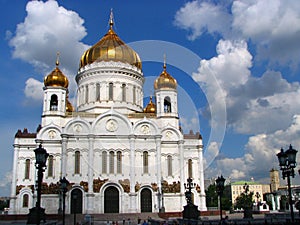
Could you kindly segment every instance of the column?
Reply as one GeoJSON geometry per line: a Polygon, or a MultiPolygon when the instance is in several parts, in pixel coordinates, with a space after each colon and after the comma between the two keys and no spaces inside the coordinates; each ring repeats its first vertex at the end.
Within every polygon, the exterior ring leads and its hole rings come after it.
{"type": "Polygon", "coordinates": [[[66,172],[67,164],[67,136],[66,134],[62,134],[62,144],[61,161],[61,177],[67,177],[67,170],[66,172]]]}
{"type": "Polygon", "coordinates": [[[12,177],[11,192],[11,197],[9,207],[10,207],[9,214],[16,214],[16,188],[17,170],[17,165],[19,153],[19,145],[15,144],[14,145],[14,152],[13,169],[12,177]]]}
{"type": "Polygon", "coordinates": [[[204,184],[204,177],[203,160],[203,149],[202,145],[201,145],[198,150],[198,159],[199,175],[200,191],[201,189],[200,196],[200,209],[201,211],[205,211],[207,210],[206,203],[205,193],[204,184]]]}
{"type": "Polygon", "coordinates": [[[129,135],[130,151],[130,191],[129,195],[130,201],[130,206],[129,212],[137,212],[136,199],[137,193],[136,195],[135,189],[135,185],[136,181],[135,176],[135,136],[133,135],[129,135]]]}
{"type": "Polygon", "coordinates": [[[161,139],[162,135],[157,135],[155,136],[156,152],[156,172],[157,176],[158,192],[157,194],[160,193],[160,195],[157,195],[158,197],[157,201],[158,203],[159,210],[163,210],[162,207],[162,197],[161,193],[162,188],[161,184],[162,180],[161,181],[162,177],[161,160],[161,139]]]}
{"type": "Polygon", "coordinates": [[[180,140],[179,143],[179,153],[180,173],[180,187],[181,201],[180,203],[182,206],[185,205],[185,193],[184,195],[185,190],[184,186],[185,178],[184,173],[185,169],[184,154],[184,140],[180,140]]]}
{"type": "Polygon", "coordinates": [[[88,138],[89,147],[88,158],[88,185],[87,204],[87,213],[89,213],[89,214],[94,212],[94,202],[93,183],[93,178],[94,156],[94,135],[89,135],[88,138]]]}

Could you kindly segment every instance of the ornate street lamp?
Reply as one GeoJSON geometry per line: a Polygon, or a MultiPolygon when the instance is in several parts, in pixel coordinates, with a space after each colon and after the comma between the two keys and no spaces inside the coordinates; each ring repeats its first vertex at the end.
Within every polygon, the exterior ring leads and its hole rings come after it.
{"type": "Polygon", "coordinates": [[[62,213],[63,217],[63,225],[65,225],[65,201],[66,193],[68,189],[67,188],[69,184],[69,181],[64,177],[60,179],[60,186],[63,198],[62,201],[63,199],[63,209],[62,213]]]}
{"type": "MultiPolygon", "coordinates": [[[[184,186],[186,190],[185,193],[187,204],[185,207],[184,205],[183,216],[184,221],[185,219],[189,220],[192,219],[196,220],[199,218],[200,212],[197,206],[193,204],[192,195],[192,189],[196,187],[196,183],[192,183],[193,179],[189,177],[187,180],[187,183],[184,183],[184,186]]],[[[187,221],[186,221],[188,225],[191,222],[187,221]]]]}
{"type": "Polygon", "coordinates": [[[30,214],[29,212],[27,224],[35,224],[40,225],[40,220],[44,220],[45,222],[45,209],[41,207],[41,189],[43,176],[43,172],[45,171],[46,166],[46,162],[49,155],[45,149],[44,148],[43,149],[41,144],[40,143],[39,147],[34,150],[35,154],[36,161],[35,166],[36,166],[38,179],[37,180],[37,200],[36,205],[34,208],[30,209],[30,214]]]}
{"type": "Polygon", "coordinates": [[[221,177],[218,176],[217,180],[216,178],[216,191],[219,197],[220,211],[220,219],[222,222],[222,198],[221,200],[223,193],[225,184],[225,180],[226,180],[221,174],[221,177]]]}
{"type": "Polygon", "coordinates": [[[291,188],[291,182],[290,177],[293,177],[294,179],[295,174],[294,169],[296,166],[296,155],[298,151],[292,148],[292,146],[290,145],[288,150],[284,151],[281,147],[281,150],[277,155],[279,163],[280,169],[281,171],[282,169],[282,176],[284,180],[287,176],[288,187],[289,201],[290,206],[291,218],[292,222],[294,222],[294,217],[293,206],[291,188]]]}

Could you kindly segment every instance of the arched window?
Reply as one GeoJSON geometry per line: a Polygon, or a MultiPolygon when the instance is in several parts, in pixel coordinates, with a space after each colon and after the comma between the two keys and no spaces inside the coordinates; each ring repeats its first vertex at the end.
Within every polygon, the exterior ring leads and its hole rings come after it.
{"type": "Polygon", "coordinates": [[[23,201],[22,206],[24,207],[28,207],[29,205],[29,195],[28,194],[24,194],[23,197],[23,201]]]}
{"type": "Polygon", "coordinates": [[[105,150],[102,154],[102,173],[105,174],[107,173],[107,153],[105,150]]]}
{"type": "Polygon", "coordinates": [[[109,100],[113,100],[113,83],[109,83],[109,100]]]}
{"type": "Polygon", "coordinates": [[[148,169],[149,165],[148,162],[149,164],[148,160],[149,156],[147,151],[144,151],[143,154],[143,173],[148,173],[148,169]]]}
{"type": "Polygon", "coordinates": [[[167,160],[168,172],[168,176],[172,176],[172,156],[168,155],[170,156],[167,156],[167,160]]]}
{"type": "Polygon", "coordinates": [[[30,173],[30,163],[31,165],[30,159],[26,159],[25,164],[25,179],[29,179],[30,173]]]}
{"type": "Polygon", "coordinates": [[[114,173],[114,153],[115,152],[111,151],[109,153],[109,173],[112,174],[114,173]]]}
{"type": "Polygon", "coordinates": [[[77,151],[75,153],[75,160],[74,164],[75,162],[74,168],[74,172],[75,174],[79,174],[80,172],[80,153],[81,152],[77,151]]]}
{"type": "Polygon", "coordinates": [[[164,112],[166,113],[170,113],[171,111],[171,101],[169,97],[166,97],[164,100],[164,112]]]}
{"type": "Polygon", "coordinates": [[[120,174],[122,173],[122,155],[121,151],[118,151],[117,154],[117,173],[120,174]]]}
{"type": "Polygon", "coordinates": [[[126,84],[122,84],[122,88],[121,86],[122,90],[122,101],[125,102],[126,100],[126,84]]]}
{"type": "Polygon", "coordinates": [[[88,103],[89,101],[89,90],[88,85],[86,85],[85,90],[86,90],[85,93],[85,103],[88,103]]]}
{"type": "Polygon", "coordinates": [[[48,158],[48,166],[47,164],[48,172],[48,177],[53,177],[53,157],[51,154],[48,158]]]}
{"type": "Polygon", "coordinates": [[[133,104],[136,104],[136,88],[137,87],[133,86],[133,104]]]}
{"type": "Polygon", "coordinates": [[[193,176],[192,165],[192,161],[190,158],[188,161],[188,177],[192,178],[193,176]]]}
{"type": "Polygon", "coordinates": [[[96,101],[100,101],[100,85],[98,82],[96,85],[96,101]]]}
{"type": "Polygon", "coordinates": [[[57,95],[53,94],[51,97],[50,104],[50,111],[57,111],[58,109],[58,99],[57,95]]]}

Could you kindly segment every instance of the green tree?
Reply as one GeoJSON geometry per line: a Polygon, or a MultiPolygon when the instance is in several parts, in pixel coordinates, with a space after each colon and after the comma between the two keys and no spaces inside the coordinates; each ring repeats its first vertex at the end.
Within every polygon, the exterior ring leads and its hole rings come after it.
{"type": "MultiPolygon", "coordinates": [[[[218,202],[219,200],[218,195],[216,191],[216,186],[215,184],[211,184],[205,191],[206,195],[206,206],[209,207],[218,207],[218,202]]],[[[221,202],[222,200],[222,208],[225,210],[230,210],[231,206],[232,206],[229,192],[227,191],[229,186],[225,186],[225,188],[222,197],[221,202]]]]}
{"type": "Polygon", "coordinates": [[[216,192],[216,186],[215,184],[211,184],[207,189],[206,191],[205,189],[206,197],[206,206],[209,207],[218,207],[218,196],[216,192]]]}

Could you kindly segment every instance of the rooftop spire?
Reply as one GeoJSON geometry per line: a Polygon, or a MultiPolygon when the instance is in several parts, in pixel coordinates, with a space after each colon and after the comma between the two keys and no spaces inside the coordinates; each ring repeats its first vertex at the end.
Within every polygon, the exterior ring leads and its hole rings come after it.
{"type": "Polygon", "coordinates": [[[164,52],[164,65],[163,66],[165,72],[166,69],[166,54],[164,52]]]}
{"type": "Polygon", "coordinates": [[[109,22],[110,28],[111,30],[114,24],[113,14],[113,10],[111,7],[110,17],[109,22]]]}
{"type": "Polygon", "coordinates": [[[60,53],[58,52],[57,51],[56,63],[56,67],[60,66],[59,65],[59,57],[60,53]]]}

